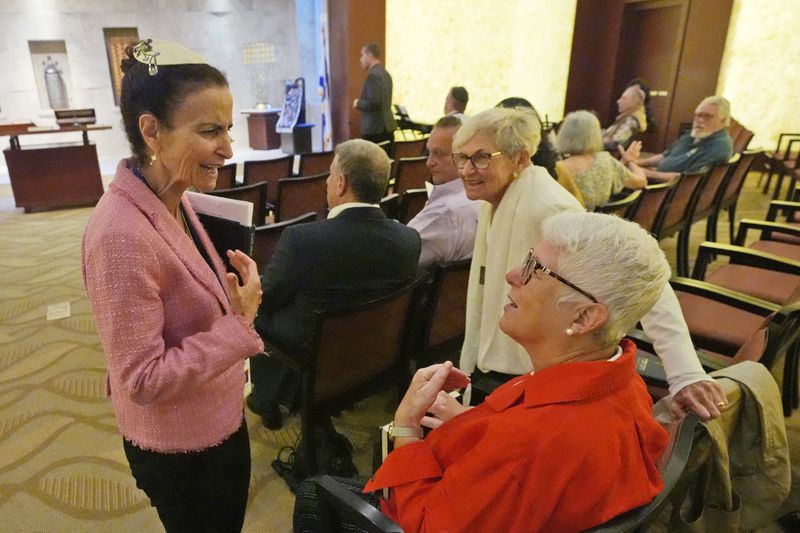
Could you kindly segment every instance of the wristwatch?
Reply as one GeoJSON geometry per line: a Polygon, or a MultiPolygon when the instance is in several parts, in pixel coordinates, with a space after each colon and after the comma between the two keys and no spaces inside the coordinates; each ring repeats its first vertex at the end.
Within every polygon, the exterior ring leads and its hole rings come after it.
{"type": "Polygon", "coordinates": [[[399,426],[395,426],[393,422],[391,422],[388,427],[387,433],[390,440],[394,442],[394,439],[398,437],[405,438],[415,438],[422,439],[422,428],[420,427],[416,428],[399,426]]]}

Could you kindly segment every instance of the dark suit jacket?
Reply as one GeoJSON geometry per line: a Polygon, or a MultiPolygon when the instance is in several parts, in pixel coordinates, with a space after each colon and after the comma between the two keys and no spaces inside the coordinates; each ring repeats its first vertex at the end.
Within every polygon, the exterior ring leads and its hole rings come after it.
{"type": "Polygon", "coordinates": [[[396,124],[392,110],[392,91],[393,85],[391,76],[380,63],[370,68],[359,98],[357,106],[361,114],[361,134],[380,134],[386,132],[393,132],[396,128],[396,124]]]}
{"type": "Polygon", "coordinates": [[[348,208],[333,219],[287,227],[282,234],[273,256],[262,277],[263,299],[255,326],[264,339],[282,342],[303,351],[309,346],[314,309],[328,309],[365,301],[384,295],[388,289],[399,286],[415,277],[421,244],[419,235],[416,231],[386,217],[380,209],[368,207],[348,208]]]}

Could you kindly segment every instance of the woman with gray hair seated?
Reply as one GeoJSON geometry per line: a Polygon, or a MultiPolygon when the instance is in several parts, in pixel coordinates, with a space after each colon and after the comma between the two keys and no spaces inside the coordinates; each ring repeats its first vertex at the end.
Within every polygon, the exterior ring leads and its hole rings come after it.
{"type": "MultiPolygon", "coordinates": [[[[647,503],[664,487],[655,463],[667,447],[668,435],[652,416],[652,404],[644,383],[636,371],[636,346],[622,336],[655,304],[669,278],[669,267],[656,241],[636,224],[609,215],[576,211],[557,215],[545,221],[536,247],[529,250],[523,263],[505,275],[510,288],[499,328],[525,351],[534,371],[512,379],[493,392],[482,405],[468,410],[444,391],[466,383],[467,376],[447,363],[418,370],[393,419],[394,449],[363,490],[391,489],[388,500],[381,500],[382,510],[406,531],[580,531],[600,524],[619,514],[647,503]],[[420,426],[437,427],[423,439],[420,426]]],[[[314,513],[297,500],[295,531],[326,531],[317,523],[307,522],[314,513]]]]}
{"type": "MultiPolygon", "coordinates": [[[[556,164],[557,180],[575,195],[588,210],[593,210],[598,206],[607,203],[612,195],[620,192],[623,188],[640,189],[647,185],[647,180],[643,171],[633,160],[624,165],[603,149],[599,119],[592,113],[583,109],[568,114],[562,123],[556,141],[556,149],[565,158],[556,164]],[[569,184],[573,183],[577,189],[577,194],[569,184]]],[[[642,142],[634,141],[628,149],[638,154],[642,142]]]]}
{"type": "MultiPolygon", "coordinates": [[[[539,142],[539,124],[532,112],[521,109],[492,108],[467,118],[454,137],[453,157],[470,199],[485,201],[480,210],[468,288],[465,338],[461,353],[460,368],[473,376],[473,388],[464,396],[474,405],[480,402],[482,394],[513,376],[525,374],[531,370],[531,362],[526,351],[498,328],[508,290],[505,274],[523,259],[524,251],[540,242],[543,220],[561,212],[582,210],[580,204],[543,169],[530,163],[530,154],[539,142]]],[[[691,409],[705,420],[718,416],[725,399],[721,387],[701,369],[675,294],[667,284],[653,308],[641,321],[664,365],[673,399],[672,405],[677,414],[691,409]]]]}

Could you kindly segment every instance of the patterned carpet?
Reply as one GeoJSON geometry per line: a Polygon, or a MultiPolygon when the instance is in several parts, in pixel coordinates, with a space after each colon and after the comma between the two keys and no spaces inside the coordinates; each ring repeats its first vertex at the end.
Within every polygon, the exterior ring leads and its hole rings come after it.
{"type": "MultiPolygon", "coordinates": [[[[136,488],[126,463],[111,404],[105,396],[105,363],[81,279],[80,246],[83,229],[90,214],[89,208],[26,214],[12,208],[0,208],[0,394],[0,525],[2,532],[139,532],[160,531],[160,524],[145,495],[136,488]],[[47,321],[47,306],[66,302],[70,305],[71,317],[47,321]]],[[[293,496],[269,465],[281,447],[292,444],[298,435],[299,419],[291,417],[282,431],[267,431],[256,417],[247,412],[253,462],[250,497],[244,531],[290,532],[293,496]]],[[[342,415],[336,424],[352,438],[358,451],[356,461],[363,474],[371,472],[371,429],[390,417],[386,398],[377,397],[342,415]]]]}
{"type": "MultiPolygon", "coordinates": [[[[130,476],[110,402],[105,396],[104,360],[82,284],[80,269],[80,239],[91,208],[24,214],[13,206],[9,186],[0,186],[0,525],[3,532],[145,532],[161,530],[157,516],[130,476]],[[71,316],[47,321],[47,306],[69,302],[71,316]]],[[[249,506],[244,530],[250,532],[290,532],[293,495],[269,466],[280,448],[297,439],[299,420],[293,416],[282,431],[269,431],[248,411],[253,463],[249,506]]],[[[335,421],[338,428],[349,436],[356,446],[356,463],[363,476],[371,472],[372,428],[390,419],[392,394],[369,399],[335,421]]],[[[751,174],[743,192],[739,216],[764,216],[767,200],[756,189],[757,174],[751,174]]],[[[696,248],[704,233],[704,222],[693,229],[692,248],[696,248]]],[[[675,238],[662,242],[669,258],[674,258],[675,238]]],[[[719,231],[724,243],[726,233],[722,221],[719,231]]]]}

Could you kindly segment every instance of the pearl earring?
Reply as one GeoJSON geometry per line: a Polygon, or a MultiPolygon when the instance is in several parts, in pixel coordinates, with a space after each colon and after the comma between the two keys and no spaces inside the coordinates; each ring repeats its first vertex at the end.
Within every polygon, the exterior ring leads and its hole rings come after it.
{"type": "Polygon", "coordinates": [[[574,330],[571,328],[567,328],[565,331],[565,332],[567,336],[571,336],[574,335],[574,330]]]}

